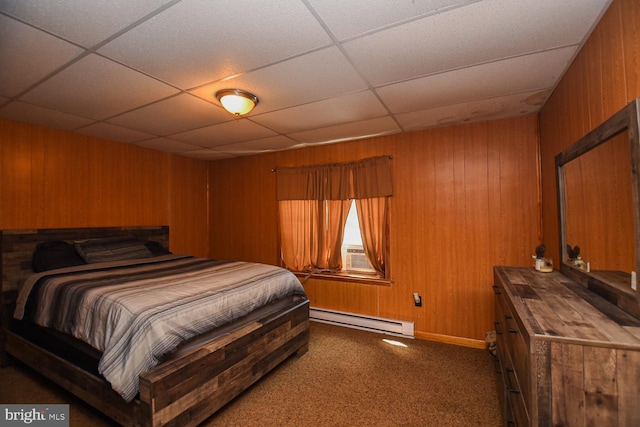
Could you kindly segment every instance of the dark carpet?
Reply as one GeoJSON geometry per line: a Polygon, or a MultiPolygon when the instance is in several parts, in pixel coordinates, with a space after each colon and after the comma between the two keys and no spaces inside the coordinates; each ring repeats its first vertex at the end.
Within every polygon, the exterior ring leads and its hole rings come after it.
{"type": "MultiPolygon", "coordinates": [[[[497,387],[497,378],[492,357],[488,351],[418,340],[398,338],[380,334],[311,322],[311,337],[308,352],[300,358],[291,358],[234,400],[203,424],[210,427],[219,426],[453,426],[501,426],[501,419],[497,387]],[[391,339],[407,345],[402,347],[386,343],[382,339],[391,339]]],[[[70,403],[70,426],[113,426],[108,419],[28,368],[16,364],[0,370],[0,403],[70,403]]]]}

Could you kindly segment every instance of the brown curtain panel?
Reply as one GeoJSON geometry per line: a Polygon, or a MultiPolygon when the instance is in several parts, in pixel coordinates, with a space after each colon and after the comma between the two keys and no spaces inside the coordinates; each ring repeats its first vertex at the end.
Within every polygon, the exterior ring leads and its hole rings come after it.
{"type": "Polygon", "coordinates": [[[280,222],[282,254],[282,258],[286,266],[295,271],[310,271],[321,269],[338,270],[342,268],[341,257],[341,244],[344,237],[344,224],[348,215],[350,204],[349,200],[320,201],[316,200],[284,200],[278,202],[280,222]]]}
{"type": "Polygon", "coordinates": [[[387,197],[376,197],[378,198],[357,199],[355,200],[357,210],[364,250],[368,260],[373,268],[379,273],[384,275],[386,262],[385,257],[386,252],[385,229],[387,209],[387,197]]]}
{"type": "Polygon", "coordinates": [[[372,200],[363,203],[358,209],[365,252],[371,263],[378,272],[384,274],[384,255],[385,251],[384,232],[386,208],[385,198],[392,195],[392,187],[389,156],[368,158],[358,162],[277,169],[277,196],[279,207],[282,258],[286,266],[295,271],[311,271],[318,269],[340,270],[341,266],[341,247],[351,199],[361,199],[372,200]]]}
{"type": "Polygon", "coordinates": [[[327,217],[326,238],[324,243],[325,251],[323,254],[323,259],[319,260],[318,267],[333,270],[339,270],[342,268],[341,255],[341,248],[344,235],[344,227],[350,208],[351,200],[327,200],[327,217]]]}
{"type": "Polygon", "coordinates": [[[319,219],[322,215],[322,201],[312,200],[285,200],[278,201],[281,239],[282,260],[287,267],[295,271],[311,271],[317,258],[320,238],[317,226],[321,221],[319,219]]]}

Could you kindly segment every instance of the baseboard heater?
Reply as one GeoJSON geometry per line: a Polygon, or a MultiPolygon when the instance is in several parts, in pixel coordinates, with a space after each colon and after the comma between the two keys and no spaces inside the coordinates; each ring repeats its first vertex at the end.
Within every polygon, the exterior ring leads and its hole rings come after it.
{"type": "Polygon", "coordinates": [[[330,324],[398,336],[412,338],[414,337],[414,322],[393,320],[356,314],[330,310],[314,308],[310,308],[310,320],[330,324]]]}

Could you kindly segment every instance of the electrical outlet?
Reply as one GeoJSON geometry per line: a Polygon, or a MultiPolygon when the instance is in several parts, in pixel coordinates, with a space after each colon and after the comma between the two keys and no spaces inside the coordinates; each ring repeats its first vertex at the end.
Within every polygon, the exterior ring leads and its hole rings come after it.
{"type": "Polygon", "coordinates": [[[417,293],[415,293],[413,294],[414,298],[414,303],[416,307],[421,307],[422,305],[422,297],[417,293]]]}

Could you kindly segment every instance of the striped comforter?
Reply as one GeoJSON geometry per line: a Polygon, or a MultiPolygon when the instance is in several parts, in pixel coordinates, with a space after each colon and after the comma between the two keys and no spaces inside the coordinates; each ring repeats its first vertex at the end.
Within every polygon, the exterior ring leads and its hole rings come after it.
{"type": "Polygon", "coordinates": [[[264,305],[286,296],[297,294],[304,295],[304,289],[294,275],[285,269],[269,265],[241,262],[229,262],[193,257],[168,255],[140,260],[91,264],[39,273],[29,277],[20,289],[14,318],[27,319],[39,324],[71,335],[85,342],[103,353],[98,366],[100,372],[126,401],[131,401],[137,395],[139,387],[139,374],[160,363],[162,356],[176,348],[182,342],[239,318],[264,305]]]}

